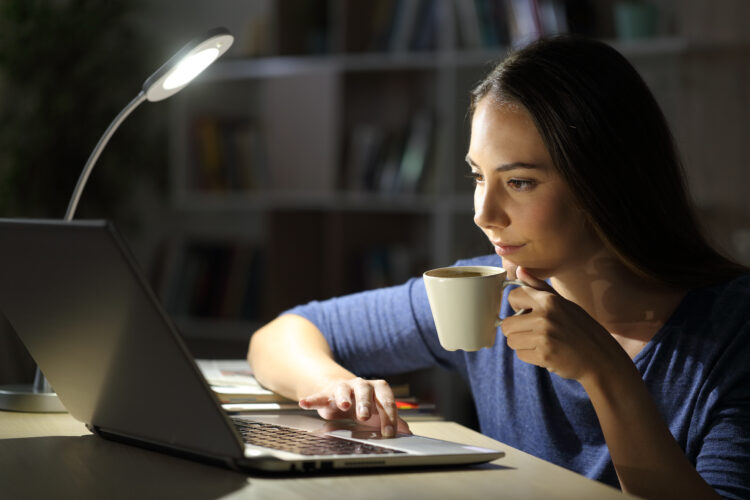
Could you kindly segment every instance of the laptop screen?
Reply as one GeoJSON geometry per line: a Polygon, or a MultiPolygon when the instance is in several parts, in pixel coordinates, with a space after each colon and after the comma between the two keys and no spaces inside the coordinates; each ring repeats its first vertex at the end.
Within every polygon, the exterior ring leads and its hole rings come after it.
{"type": "Polygon", "coordinates": [[[134,259],[112,225],[104,221],[53,221],[0,219],[0,239],[3,243],[0,264],[0,309],[26,346],[67,409],[76,419],[111,433],[221,456],[242,456],[239,437],[218,404],[173,325],[138,268],[134,259]]]}

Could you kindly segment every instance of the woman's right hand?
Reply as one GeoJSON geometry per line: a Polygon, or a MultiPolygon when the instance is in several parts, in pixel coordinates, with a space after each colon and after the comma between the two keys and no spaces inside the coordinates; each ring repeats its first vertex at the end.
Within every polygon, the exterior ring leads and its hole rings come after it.
{"type": "Polygon", "coordinates": [[[316,409],[321,417],[328,420],[350,418],[369,426],[380,427],[383,437],[394,437],[396,432],[411,433],[406,422],[399,418],[393,392],[387,382],[383,380],[369,380],[358,378],[337,380],[329,384],[324,390],[300,399],[299,404],[304,409],[316,409]]]}

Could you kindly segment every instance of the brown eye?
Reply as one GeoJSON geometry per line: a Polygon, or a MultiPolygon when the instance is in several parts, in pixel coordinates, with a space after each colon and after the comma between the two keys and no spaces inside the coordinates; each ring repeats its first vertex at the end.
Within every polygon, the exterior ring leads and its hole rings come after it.
{"type": "Polygon", "coordinates": [[[480,173],[471,171],[468,175],[467,173],[466,178],[471,179],[475,185],[478,183],[483,181],[483,177],[480,173]]]}
{"type": "Polygon", "coordinates": [[[535,180],[521,179],[511,179],[507,182],[511,189],[518,191],[527,191],[533,188],[536,184],[535,180]]]}

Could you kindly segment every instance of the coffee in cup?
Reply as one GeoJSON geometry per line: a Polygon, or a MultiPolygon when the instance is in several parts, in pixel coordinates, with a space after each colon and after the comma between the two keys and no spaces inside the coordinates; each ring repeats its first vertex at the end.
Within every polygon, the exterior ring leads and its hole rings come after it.
{"type": "MultiPolygon", "coordinates": [[[[423,278],[441,346],[445,349],[451,351],[459,350],[476,351],[484,347],[490,347],[494,344],[497,328],[500,324],[499,314],[504,287],[512,284],[525,285],[521,280],[507,280],[507,270],[492,266],[455,266],[435,269],[423,273],[423,278]]],[[[523,309],[515,314],[525,313],[523,309]]]]}

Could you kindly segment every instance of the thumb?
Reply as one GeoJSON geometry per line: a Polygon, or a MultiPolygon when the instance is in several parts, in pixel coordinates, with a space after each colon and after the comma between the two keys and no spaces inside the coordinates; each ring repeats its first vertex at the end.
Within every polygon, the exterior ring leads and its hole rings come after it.
{"type": "Polygon", "coordinates": [[[517,278],[525,283],[529,286],[535,289],[552,293],[557,294],[557,292],[545,281],[534,276],[524,267],[519,266],[516,271],[517,278]]]}
{"type": "Polygon", "coordinates": [[[507,272],[507,279],[512,280],[517,280],[516,270],[518,266],[510,261],[506,259],[502,259],[502,266],[507,272]]]}

